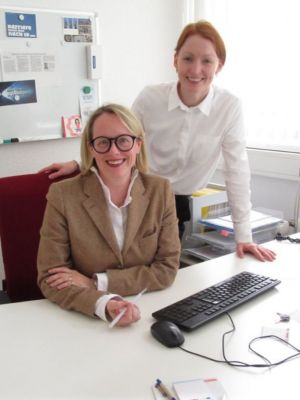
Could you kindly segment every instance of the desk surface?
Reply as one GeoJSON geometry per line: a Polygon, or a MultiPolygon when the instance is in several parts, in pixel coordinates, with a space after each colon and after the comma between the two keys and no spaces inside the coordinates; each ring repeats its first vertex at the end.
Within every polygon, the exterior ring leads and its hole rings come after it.
{"type": "MultiPolygon", "coordinates": [[[[197,378],[216,377],[221,381],[231,400],[260,399],[285,399],[288,393],[299,392],[299,378],[300,358],[270,370],[235,368],[205,360],[188,354],[178,348],[170,349],[163,346],[152,338],[149,328],[153,322],[152,312],[179,299],[220,281],[243,270],[247,270],[281,279],[282,283],[271,291],[231,312],[237,330],[226,342],[227,358],[259,363],[257,358],[250,354],[247,347],[250,339],[261,334],[261,327],[274,319],[276,312],[288,312],[300,307],[300,245],[287,243],[271,242],[266,245],[277,252],[277,260],[272,263],[261,263],[249,256],[242,259],[232,254],[179,270],[175,283],[164,291],[144,294],[139,303],[143,318],[131,327],[109,329],[104,322],[72,312],[65,311],[45,300],[0,305],[0,346],[1,350],[0,377],[0,397],[4,399],[40,400],[49,399],[153,400],[151,386],[158,377],[166,382],[197,378]]],[[[222,316],[191,333],[185,333],[185,348],[221,359],[221,334],[231,327],[226,316],[222,316]]],[[[273,348],[271,344],[263,344],[263,351],[275,361],[283,355],[281,347],[273,348]]],[[[300,335],[290,341],[300,347],[300,335]]],[[[300,324],[295,323],[297,329],[300,324]]]]}

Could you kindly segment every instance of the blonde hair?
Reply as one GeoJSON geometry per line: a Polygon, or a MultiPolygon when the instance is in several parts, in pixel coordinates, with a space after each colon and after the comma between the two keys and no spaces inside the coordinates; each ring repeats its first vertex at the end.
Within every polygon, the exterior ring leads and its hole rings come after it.
{"type": "Polygon", "coordinates": [[[91,153],[90,148],[91,144],[90,143],[93,138],[93,127],[96,119],[105,113],[113,114],[116,115],[133,136],[135,136],[141,139],[141,147],[136,159],[136,168],[141,172],[147,173],[148,167],[146,149],[144,140],[145,136],[141,123],[128,108],[118,104],[106,104],[97,109],[90,117],[84,129],[81,140],[81,170],[83,174],[87,173],[91,168],[91,167],[96,165],[91,153]]]}
{"type": "Polygon", "coordinates": [[[219,60],[223,66],[226,60],[226,50],[224,42],[222,38],[218,32],[210,22],[203,20],[199,20],[199,21],[186,25],[179,37],[175,49],[175,54],[179,54],[178,53],[188,37],[197,34],[201,36],[206,39],[211,41],[214,47],[219,60]]]}

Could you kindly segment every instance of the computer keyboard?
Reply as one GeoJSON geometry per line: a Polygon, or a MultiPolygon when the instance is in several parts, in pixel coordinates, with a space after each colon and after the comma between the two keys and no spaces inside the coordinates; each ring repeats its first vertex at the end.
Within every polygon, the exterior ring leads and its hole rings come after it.
{"type": "Polygon", "coordinates": [[[216,317],[226,312],[267,291],[282,282],[279,280],[248,272],[242,272],[183,299],[151,314],[153,317],[159,320],[167,320],[172,322],[181,328],[188,331],[192,330],[202,325],[216,317]]]}

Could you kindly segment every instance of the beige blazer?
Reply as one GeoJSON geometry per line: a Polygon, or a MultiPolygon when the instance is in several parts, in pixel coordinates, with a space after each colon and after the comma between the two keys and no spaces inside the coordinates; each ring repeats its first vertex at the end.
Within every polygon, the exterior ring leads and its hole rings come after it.
{"type": "Polygon", "coordinates": [[[78,311],[93,316],[97,299],[105,293],[96,290],[72,286],[61,290],[50,288],[45,280],[48,276],[48,269],[59,266],[67,266],[75,269],[90,278],[95,273],[106,271],[108,277],[108,292],[119,294],[123,296],[136,294],[147,286],[148,291],[162,289],[168,286],[174,281],[179,264],[180,246],[174,197],[170,184],[165,178],[140,173],[134,182],[131,192],[132,201],[128,207],[128,217],[123,249],[119,249],[114,232],[103,191],[97,177],[92,171],[51,185],[47,197],[48,201],[40,234],[40,242],[38,254],[38,283],[45,297],[64,308],[78,311]]]}

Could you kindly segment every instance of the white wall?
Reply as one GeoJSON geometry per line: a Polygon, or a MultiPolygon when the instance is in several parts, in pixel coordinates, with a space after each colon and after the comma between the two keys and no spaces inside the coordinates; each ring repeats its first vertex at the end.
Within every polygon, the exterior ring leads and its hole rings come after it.
{"type": "MultiPolygon", "coordinates": [[[[297,193],[299,189],[300,181],[289,178],[284,179],[271,176],[265,176],[262,174],[258,174],[253,172],[256,168],[255,161],[249,158],[250,166],[252,172],[251,177],[251,199],[253,208],[264,210],[265,212],[269,211],[270,214],[284,219],[290,222],[294,222],[294,211],[296,203],[297,193]]],[[[223,174],[220,168],[215,173],[211,181],[217,183],[224,184],[223,174]]],[[[294,232],[294,228],[290,228],[290,233],[294,232]]]]}
{"type": "MultiPolygon", "coordinates": [[[[121,103],[130,107],[137,94],[147,84],[173,80],[175,76],[173,69],[173,50],[175,46],[177,37],[182,28],[184,5],[183,0],[56,0],[0,0],[0,6],[41,8],[83,11],[95,11],[99,14],[100,26],[100,42],[103,47],[103,64],[102,101],[106,102],[111,101],[121,103]]],[[[79,158],[79,139],[39,141],[38,142],[16,143],[0,145],[0,177],[35,172],[41,168],[55,161],[61,161],[79,158]]],[[[2,258],[0,253],[0,289],[1,287],[1,273],[3,275],[2,258]]],[[[4,29],[3,25],[0,29],[4,29]]]]}

